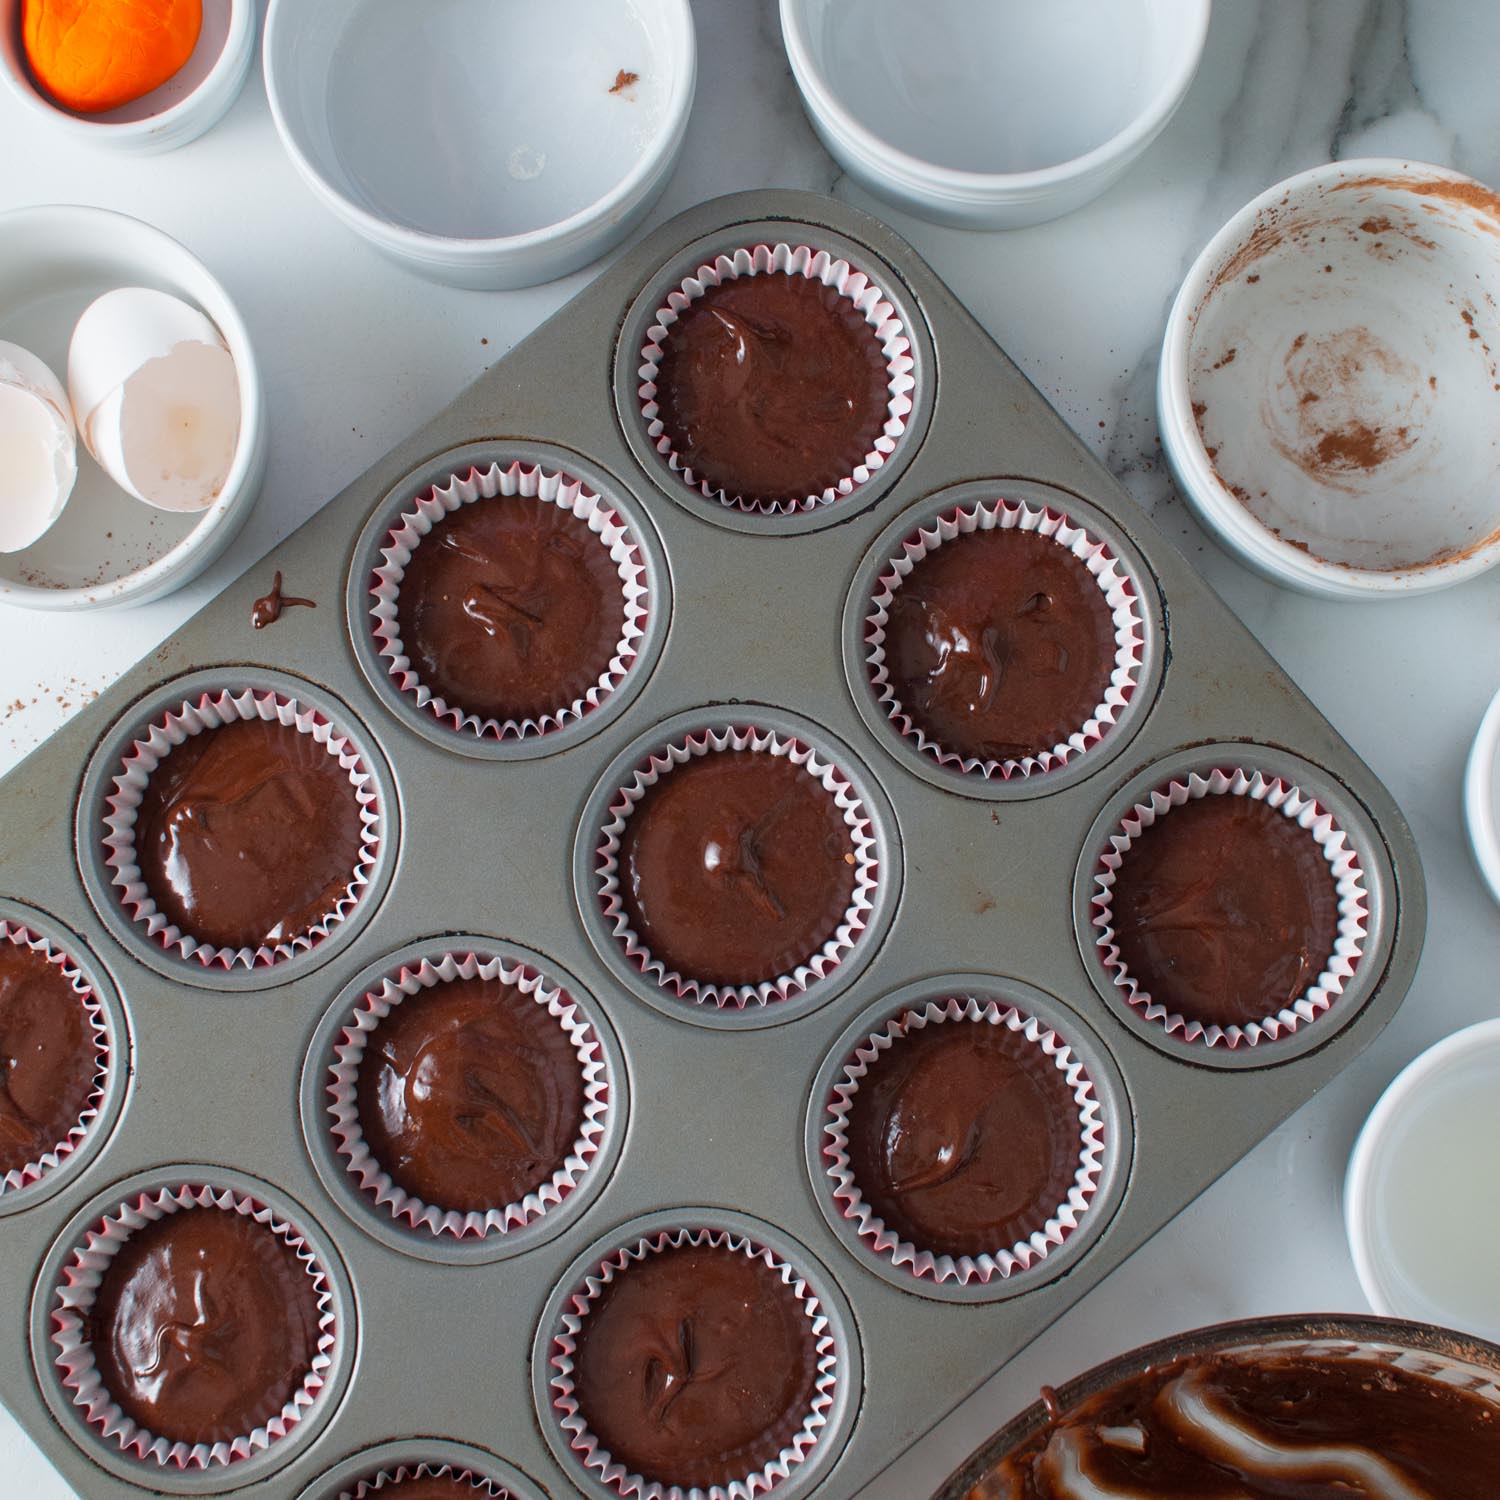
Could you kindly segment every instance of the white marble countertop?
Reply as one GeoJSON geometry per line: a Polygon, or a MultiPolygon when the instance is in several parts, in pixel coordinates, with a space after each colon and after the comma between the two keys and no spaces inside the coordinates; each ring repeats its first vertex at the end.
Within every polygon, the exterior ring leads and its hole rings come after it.
{"type": "MultiPolygon", "coordinates": [[[[884,208],[847,183],[813,137],[783,57],[773,1],[698,0],[700,78],[688,149],[650,225],[720,192],[772,185],[830,191],[886,218],[922,253],[1388,785],[1414,827],[1430,884],[1431,916],[1426,951],[1407,1005],[1369,1052],[1109,1278],[867,1492],[875,1500],[926,1494],[977,1442],[1033,1398],[1037,1389],[1144,1340],[1223,1319],[1271,1312],[1365,1310],[1341,1232],[1341,1177],[1351,1142],[1374,1099],[1404,1063],[1440,1035],[1499,1012],[1500,919],[1464,847],[1459,800],[1463,759],[1486,702],[1500,682],[1500,571],[1444,594],[1396,604],[1342,605],[1306,600],[1254,578],[1205,539],[1174,492],[1157,443],[1152,394],[1158,345],[1169,301],[1193,254],[1232,211],[1278,178],[1332,157],[1395,154],[1446,163],[1500,185],[1500,105],[1492,70],[1500,49],[1500,8],[1482,0],[1220,0],[1200,73],[1180,114],[1142,161],[1104,198],[1056,224],[995,234],[939,229],[884,208]]],[[[365,467],[568,299],[593,272],[525,292],[480,295],[427,285],[385,263],[326,215],[294,177],[276,142],[258,72],[226,120],[205,139],[163,158],[138,161],[88,152],[52,135],[0,94],[0,208],[53,201],[96,203],[144,217],[180,238],[222,279],[247,320],[264,368],[272,433],[270,472],[259,506],[225,560],[174,598],[108,619],[33,615],[0,605],[0,773],[9,767],[365,467]]],[[[0,1498],[68,1500],[72,1493],[0,1410],[0,1498]]]]}

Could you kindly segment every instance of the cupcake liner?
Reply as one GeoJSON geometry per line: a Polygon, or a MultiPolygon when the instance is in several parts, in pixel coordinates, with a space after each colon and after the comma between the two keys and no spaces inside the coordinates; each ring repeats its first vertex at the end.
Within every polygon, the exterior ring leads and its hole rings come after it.
{"type": "Polygon", "coordinates": [[[199,1470],[242,1461],[287,1436],[310,1411],[324,1385],[338,1335],[331,1285],[321,1265],[295,1228],[250,1196],[205,1184],[183,1184],[132,1197],[87,1232],[64,1266],[50,1317],[54,1367],[68,1398],[100,1436],[139,1459],[177,1470],[199,1470]],[[174,1213],[191,1209],[236,1212],[264,1225],[294,1251],[315,1283],[320,1311],[320,1336],[310,1369],[301,1387],[270,1422],[233,1440],[194,1444],[153,1434],[125,1414],[100,1379],[85,1329],[107,1266],[135,1232],[174,1213]]]}
{"type": "Polygon", "coordinates": [[[998,498],[992,502],[958,508],[937,517],[907,538],[879,575],[864,623],[867,670],[879,702],[898,731],[941,764],[987,778],[1027,777],[1060,768],[1095,745],[1108,733],[1136,691],[1144,659],[1144,631],[1140,600],[1131,579],[1109,547],[1060,511],[998,498]],[[1105,694],[1085,723],[1059,744],[1020,759],[997,760],[963,755],[931,739],[904,709],[889,678],[885,653],[886,629],[895,595],[918,563],[945,543],[979,532],[995,530],[1031,531],[1052,539],[1078,559],[1094,578],[1112,611],[1116,644],[1114,665],[1105,694]]]}
{"type": "Polygon", "coordinates": [[[281,962],[316,946],[353,911],[374,870],[382,836],[382,817],[374,776],[355,746],[314,708],[282,693],[250,689],[224,690],[184,702],[155,721],[130,748],[106,798],[104,864],[126,914],[165,949],[212,969],[252,968],[281,962]],[[359,805],[363,834],[359,860],[351,874],[350,890],[336,906],[306,931],[278,944],[230,949],[203,942],[173,924],[158,907],[143,878],[136,853],[134,832],[140,803],[151,774],[171,750],[197,734],[237,721],[257,719],[294,728],[324,747],[348,774],[359,805]]]}
{"type": "Polygon", "coordinates": [[[425,959],[386,978],[363,997],[334,1047],[334,1060],[326,1071],[327,1112],[333,1137],[344,1166],[374,1203],[414,1229],[469,1240],[506,1234],[538,1220],[577,1188],[599,1150],[611,1097],[603,1050],[596,1032],[568,993],[528,966],[493,958],[482,960],[472,953],[449,954],[434,963],[425,959]],[[395,1184],[371,1152],[360,1125],[357,1103],[358,1074],[369,1038],[389,1013],[407,998],[445,981],[477,979],[511,984],[547,1011],[572,1038],[585,1083],[583,1123],[567,1158],[549,1179],[517,1202],[497,1206],[484,1212],[452,1210],[429,1204],[395,1184]]]}
{"type": "Polygon", "coordinates": [[[1100,857],[1091,899],[1097,951],[1104,967],[1128,1003],[1148,1021],[1157,1022],[1183,1042],[1235,1048],[1242,1044],[1252,1047],[1290,1035],[1328,1011],[1354,973],[1367,935],[1368,895],[1358,854],[1345,832],[1315,798],[1292,783],[1241,767],[1190,773],[1152,791],[1147,799],[1134,805],[1100,857]],[[1307,831],[1322,853],[1335,880],[1339,916],[1333,952],[1324,970],[1294,1003],[1255,1022],[1227,1027],[1190,1020],[1158,1003],[1123,964],[1112,925],[1113,887],[1128,850],[1143,831],[1174,808],[1209,795],[1249,796],[1282,813],[1307,831]]]}
{"type": "Polygon", "coordinates": [[[789,1000],[833,972],[849,955],[870,920],[880,872],[872,817],[849,778],[819,752],[795,738],[752,726],[725,726],[702,729],[655,750],[610,801],[595,858],[599,897],[605,921],[633,964],[646,976],[678,998],[698,1004],[737,1009],[789,1000]],[[823,946],[791,971],[753,984],[716,984],[682,975],[649,951],[631,925],[620,891],[618,853],[626,823],[649,788],[685,761],[727,751],[751,751],[785,757],[809,772],[833,797],[854,842],[855,882],[850,904],[840,925],[823,946]]]}
{"type": "Polygon", "coordinates": [[[436,1464],[421,1462],[414,1464],[402,1464],[357,1482],[353,1488],[341,1491],[338,1500],[365,1500],[389,1491],[388,1487],[410,1480],[431,1479],[448,1479],[472,1485],[475,1500],[510,1500],[509,1491],[498,1483],[470,1469],[445,1462],[436,1464]]]}
{"type": "Polygon", "coordinates": [[[638,397],[647,434],[670,468],[707,499],[748,512],[783,515],[812,510],[851,494],[883,466],[898,445],[912,411],[915,376],[909,334],[896,308],[870,276],[824,251],[802,246],[760,244],[720,254],[681,282],[655,314],[640,353],[638,397]],[[669,334],[686,307],[723,282],[770,272],[800,275],[834,289],[858,308],[881,345],[887,363],[889,399],[882,433],[854,472],[817,494],[768,500],[731,495],[696,475],[674,449],[659,414],[656,379],[669,334]]]}
{"type": "Polygon", "coordinates": [[[1087,1069],[1065,1040],[1035,1018],[998,1001],[956,996],[929,1002],[919,1009],[902,1011],[853,1049],[832,1089],[824,1120],[822,1153],[836,1204],[874,1251],[917,1278],[937,1283],[982,1284],[1033,1268],[1066,1242],[1082,1221],[1100,1187],[1106,1143],[1106,1119],[1087,1069]],[[848,1148],[848,1119],[861,1082],[875,1061],[913,1031],[944,1024],[986,1024],[1002,1026],[1031,1043],[1063,1075],[1077,1105],[1079,1120],[1079,1164],[1067,1196],[1027,1240],[977,1256],[940,1254],[920,1248],[888,1228],[863,1197],[852,1172],[848,1148]]]}
{"type": "Polygon", "coordinates": [[[651,606],[643,554],[624,517],[583,483],[564,474],[517,461],[504,468],[497,461],[484,470],[474,468],[426,491],[397,519],[380,551],[381,563],[373,572],[369,592],[372,631],[379,655],[399,690],[450,728],[483,739],[507,740],[533,737],[553,732],[600,706],[622,684],[638,656],[651,606]],[[583,696],[538,718],[508,719],[480,716],[448,702],[421,681],[402,643],[397,607],[400,585],[414,550],[439,522],[465,505],[498,496],[534,498],[541,504],[551,504],[583,521],[608,550],[619,574],[625,610],[622,632],[609,665],[583,696]]]}
{"type": "Polygon", "coordinates": [[[104,1096],[106,1080],[111,1059],[108,1033],[104,1010],[88,980],[64,952],[44,936],[18,922],[0,919],[0,941],[31,949],[56,966],[78,997],[86,1015],[96,1048],[97,1063],[93,1085],[78,1118],[64,1138],[34,1160],[0,1175],[0,1197],[28,1187],[56,1168],[82,1144],[98,1115],[104,1096]]]}
{"type": "Polygon", "coordinates": [[[843,1372],[841,1354],[830,1323],[814,1290],[785,1259],[746,1236],[708,1228],[657,1231],[616,1250],[588,1275],[564,1305],[560,1326],[551,1335],[548,1359],[552,1411],[575,1457],[595,1478],[629,1500],[747,1500],[784,1482],[814,1451],[829,1420],[843,1372]],[[573,1373],[577,1336],[590,1309],[618,1274],[652,1254],[685,1247],[725,1249],[761,1260],[778,1274],[806,1309],[816,1343],[818,1374],[811,1409],[798,1432],[771,1462],[731,1483],[687,1490],[633,1473],[613,1457],[589,1430],[576,1401],[573,1373]]]}

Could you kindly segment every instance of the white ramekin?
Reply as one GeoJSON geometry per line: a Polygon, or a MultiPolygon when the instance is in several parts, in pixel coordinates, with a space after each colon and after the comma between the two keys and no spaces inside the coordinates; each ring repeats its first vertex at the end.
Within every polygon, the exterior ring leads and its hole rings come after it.
{"type": "Polygon", "coordinates": [[[921,217],[962,227],[1013,228],[1051,220],[1088,202],[1121,176],[1161,132],[1182,102],[1197,69],[1207,36],[1211,0],[1093,0],[1099,13],[1081,34],[1077,7],[991,0],[982,17],[963,0],[940,0],[919,7],[892,0],[852,8],[840,0],[780,0],[782,31],[789,62],[816,133],[849,174],[872,192],[921,217]],[[1115,70],[1116,90],[1100,89],[1098,73],[1111,71],[1110,36],[1124,36],[1139,46],[1139,57],[1115,70]],[[1027,69],[1032,99],[1013,95],[1006,82],[1007,67],[1027,69]],[[1092,34],[1098,46],[1091,70],[1077,67],[1079,38],[1092,34]],[[1014,170],[975,169],[986,156],[1027,162],[1014,170]],[[987,153],[982,140],[985,131],[1001,132],[1012,144],[987,153]],[[1038,101],[1045,101],[1046,118],[1027,116],[1038,101]]]}
{"type": "Polygon", "coordinates": [[[1435,1120],[1434,1113],[1461,1091],[1500,1096],[1500,1018],[1461,1029],[1423,1052],[1394,1079],[1372,1111],[1351,1153],[1345,1182],[1344,1211],[1346,1231],[1358,1279],[1375,1313],[1461,1330],[1492,1340],[1500,1338],[1500,1299],[1491,1292],[1486,1308],[1467,1301],[1455,1285],[1454,1263],[1493,1257],[1493,1214],[1470,1213],[1473,1204],[1495,1202],[1494,1145],[1487,1122],[1473,1121],[1475,1136],[1459,1140],[1463,1122],[1435,1120]],[[1402,1155],[1409,1178],[1413,1169],[1431,1203],[1417,1204],[1401,1200],[1402,1155]],[[1399,1219],[1407,1254],[1393,1241],[1392,1228],[1399,1219]],[[1409,1254],[1414,1239],[1423,1242],[1420,1263],[1409,1254]]]}
{"type": "Polygon", "coordinates": [[[95,297],[113,288],[145,284],[167,290],[202,309],[219,329],[234,360],[240,391],[240,430],[232,465],[221,493],[209,508],[196,514],[169,515],[123,494],[80,448],[79,483],[57,522],[30,548],[0,556],[0,603],[39,609],[76,610],[142,603],[167,595],[199,574],[223,552],[248,516],[264,478],[268,446],[264,403],[258,366],[246,326],[222,285],[183,245],[151,225],[122,214],[89,206],[38,206],[0,213],[0,336],[28,348],[56,370],[64,369],[74,322],[95,297]]]}
{"type": "Polygon", "coordinates": [[[1500,194],[1443,167],[1395,159],[1356,159],[1315,167],[1271,187],[1235,214],[1201,252],[1180,288],[1167,324],[1158,376],[1158,413],[1162,444],[1183,495],[1226,549],[1275,582],[1323,597],[1353,599],[1425,593],[1468,579],[1500,562],[1500,452],[1490,439],[1500,418],[1500,327],[1491,298],[1500,297],[1500,194]],[[1380,435],[1380,452],[1357,463],[1323,461],[1318,450],[1359,430],[1380,435]]]}
{"type": "Polygon", "coordinates": [[[29,108],[80,142],[142,155],[160,154],[195,140],[223,117],[240,93],[253,63],[257,33],[257,0],[203,0],[203,28],[196,51],[178,75],[141,100],[97,116],[79,114],[58,106],[38,90],[30,75],[22,48],[20,16],[24,0],[0,0],[0,72],[17,96],[29,108]]]}
{"type": "Polygon", "coordinates": [[[696,51],[689,0],[655,0],[648,6],[621,5],[620,0],[575,0],[571,5],[500,6],[485,0],[451,0],[442,7],[371,6],[364,0],[270,0],[264,40],[265,83],[275,127],[295,169],[326,208],[383,254],[431,279],[479,289],[509,289],[556,279],[596,259],[628,235],[652,206],[675,166],[684,138],[695,89],[696,51]]]}
{"type": "Polygon", "coordinates": [[[1495,900],[1500,903],[1500,805],[1500,716],[1500,692],[1496,692],[1482,720],[1468,758],[1464,784],[1464,811],[1469,842],[1478,869],[1495,900]]]}

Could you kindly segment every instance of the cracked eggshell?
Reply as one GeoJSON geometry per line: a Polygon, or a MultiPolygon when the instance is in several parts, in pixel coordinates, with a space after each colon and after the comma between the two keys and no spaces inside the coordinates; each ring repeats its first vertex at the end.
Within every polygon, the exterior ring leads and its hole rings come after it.
{"type": "Polygon", "coordinates": [[[239,427],[239,389],[234,363],[217,328],[202,312],[174,296],[147,288],[125,287],[107,293],[90,304],[76,326],[68,355],[69,394],[86,445],[100,466],[129,494],[160,509],[184,513],[208,508],[220,494],[233,462],[239,427]]]}
{"type": "Polygon", "coordinates": [[[5,458],[0,478],[0,552],[15,552],[26,548],[42,536],[61,513],[73,489],[77,474],[76,433],[68,398],[57,376],[41,359],[16,344],[0,341],[0,452],[5,458]]]}

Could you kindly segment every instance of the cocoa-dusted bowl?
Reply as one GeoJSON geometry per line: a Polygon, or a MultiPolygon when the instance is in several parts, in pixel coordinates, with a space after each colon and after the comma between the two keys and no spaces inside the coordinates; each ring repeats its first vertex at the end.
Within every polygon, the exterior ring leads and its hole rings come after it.
{"type": "MultiPolygon", "coordinates": [[[[1109,1387],[1180,1358],[1227,1352],[1257,1354],[1299,1352],[1397,1362],[1407,1371],[1431,1376],[1481,1395],[1500,1411],[1500,1345],[1428,1324],[1365,1316],[1299,1314],[1223,1323],[1189,1331],[1142,1346],[1099,1365],[1055,1390],[1055,1409],[1066,1414],[1109,1387]]],[[[1039,1399],[984,1443],[938,1488],[931,1500],[968,1500],[1006,1457],[1037,1435],[1051,1421],[1047,1405],[1039,1399]]]]}

